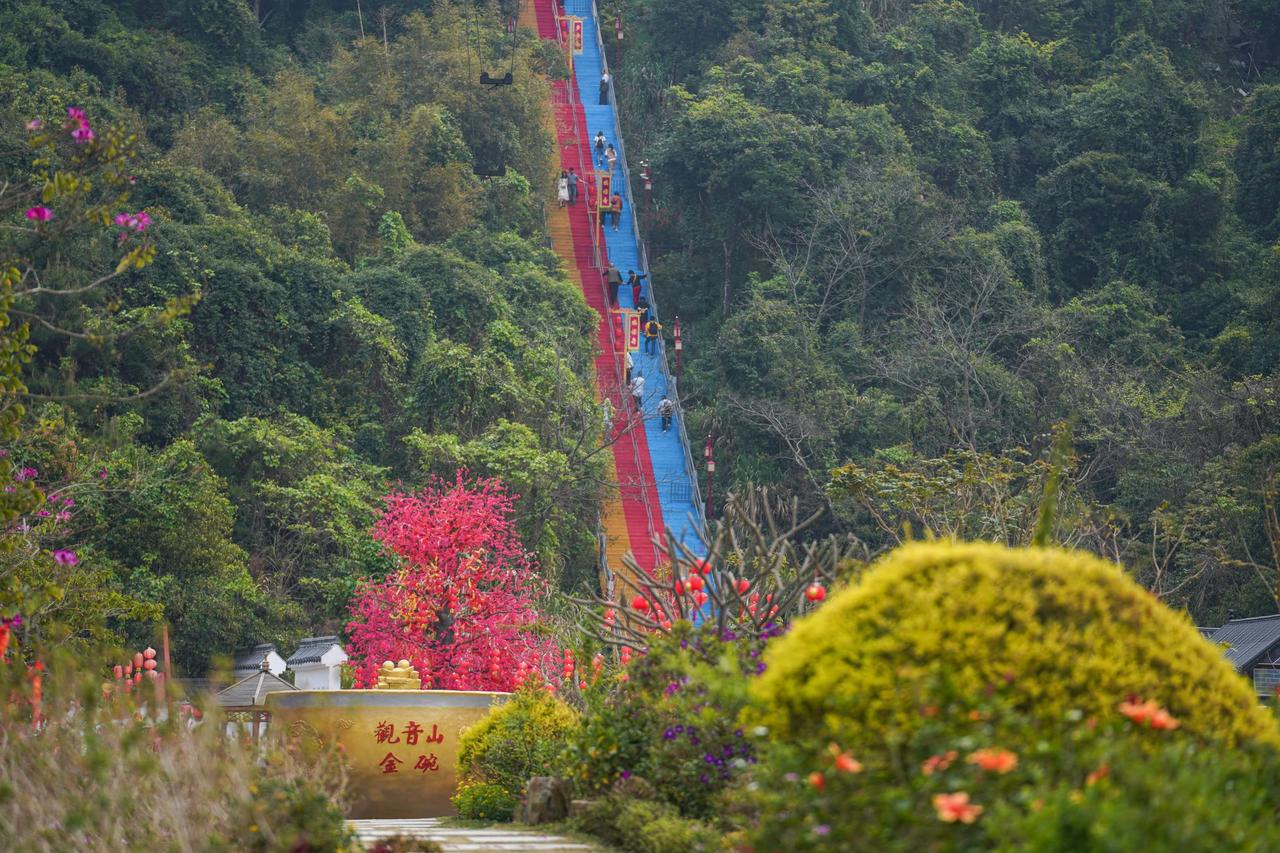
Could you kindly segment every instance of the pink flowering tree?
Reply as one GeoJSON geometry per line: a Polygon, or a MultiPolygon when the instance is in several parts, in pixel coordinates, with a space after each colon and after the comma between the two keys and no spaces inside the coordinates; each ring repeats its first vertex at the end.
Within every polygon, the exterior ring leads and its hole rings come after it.
{"type": "Polygon", "coordinates": [[[352,621],[347,626],[357,686],[373,687],[377,670],[383,661],[408,659],[422,675],[424,688],[511,691],[527,676],[557,662],[555,645],[542,625],[536,603],[546,588],[518,537],[512,519],[513,498],[496,479],[467,481],[460,472],[452,483],[437,480],[420,492],[388,494],[385,512],[375,525],[374,535],[400,563],[386,579],[366,581],[359,586],[351,606],[352,621]]]}
{"type": "MultiPolygon", "coordinates": [[[[77,505],[71,493],[84,494],[94,482],[70,482],[30,465],[20,441],[25,423],[26,368],[36,352],[28,334],[33,323],[49,337],[63,335],[94,343],[134,331],[134,320],[118,318],[115,300],[101,298],[108,284],[127,271],[141,269],[152,261],[156,252],[150,238],[151,214],[128,206],[137,151],[137,138],[122,127],[95,127],[84,110],[73,105],[49,120],[35,116],[27,122],[27,165],[0,182],[0,378],[0,660],[17,655],[15,626],[33,643],[43,636],[92,637],[105,621],[104,612],[121,615],[114,606],[100,610],[82,606],[86,600],[107,601],[103,579],[84,566],[69,533],[77,505]],[[93,614],[78,622],[66,614],[74,608],[78,614],[93,614]]],[[[176,302],[161,318],[176,317],[186,309],[176,302]]]]}

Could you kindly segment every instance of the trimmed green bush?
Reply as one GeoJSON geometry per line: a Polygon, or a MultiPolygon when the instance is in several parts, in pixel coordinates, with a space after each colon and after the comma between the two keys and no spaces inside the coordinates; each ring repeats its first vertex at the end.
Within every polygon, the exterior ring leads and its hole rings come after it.
{"type": "MultiPolygon", "coordinates": [[[[568,734],[578,726],[578,715],[568,706],[543,690],[531,687],[520,688],[507,703],[496,708],[486,717],[463,733],[459,745],[458,769],[460,782],[487,782],[499,786],[514,798],[522,797],[529,777],[557,774],[568,734]]],[[[510,820],[512,808],[508,807],[504,819],[510,820]]]]}
{"type": "Polygon", "coordinates": [[[461,818],[475,820],[500,821],[511,821],[518,798],[500,784],[489,782],[463,782],[459,786],[455,795],[451,800],[461,818]]]}
{"type": "Polygon", "coordinates": [[[1252,739],[1280,744],[1276,723],[1259,707],[1257,698],[1215,647],[1201,638],[1186,618],[1171,611],[1125,576],[1118,566],[1087,554],[1051,549],[1012,549],[991,544],[927,543],[901,547],[873,567],[857,585],[843,591],[766,651],[767,671],[751,686],[756,708],[748,720],[766,727],[772,742],[836,742],[854,750],[905,742],[923,725],[937,701],[930,691],[944,681],[955,694],[977,698],[999,686],[1011,710],[1040,720],[1059,721],[1073,714],[1091,718],[1115,713],[1116,705],[1132,695],[1158,701],[1181,721],[1184,731],[1236,743],[1252,739]]]}
{"type": "Polygon", "coordinates": [[[725,849],[719,832],[698,820],[681,817],[678,809],[667,803],[631,797],[614,793],[596,802],[580,817],[570,822],[578,829],[601,839],[612,846],[628,853],[692,853],[725,849]]]}

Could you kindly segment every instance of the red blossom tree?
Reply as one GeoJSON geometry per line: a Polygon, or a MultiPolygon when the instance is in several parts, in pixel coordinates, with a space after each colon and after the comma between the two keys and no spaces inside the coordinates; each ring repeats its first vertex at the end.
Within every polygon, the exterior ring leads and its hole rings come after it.
{"type": "Polygon", "coordinates": [[[513,499],[498,480],[484,479],[468,482],[460,472],[453,483],[438,480],[416,494],[394,493],[385,496],[386,510],[375,526],[374,535],[399,561],[401,566],[384,580],[366,580],[359,585],[351,606],[352,621],[347,625],[357,687],[373,687],[382,661],[408,659],[422,675],[424,688],[514,691],[524,673],[542,672],[544,662],[556,662],[556,646],[537,626],[540,615],[534,603],[546,588],[521,544],[511,519],[513,499]]]}

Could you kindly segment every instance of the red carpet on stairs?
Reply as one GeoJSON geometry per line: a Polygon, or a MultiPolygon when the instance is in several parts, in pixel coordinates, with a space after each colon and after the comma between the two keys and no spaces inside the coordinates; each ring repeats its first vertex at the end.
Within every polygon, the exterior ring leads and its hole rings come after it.
{"type": "MultiPolygon", "coordinates": [[[[615,345],[608,325],[611,321],[600,269],[595,266],[588,198],[595,197],[584,188],[596,179],[591,171],[591,155],[584,112],[574,96],[577,84],[572,80],[554,82],[553,105],[562,169],[574,168],[582,175],[584,191],[568,211],[577,276],[587,303],[601,316],[597,334],[599,353],[596,360],[596,382],[601,395],[612,400],[615,410],[615,431],[626,425],[612,447],[621,501],[633,554],[641,568],[652,572],[660,561],[651,539],[665,530],[644,425],[640,419],[632,419],[633,407],[622,386],[622,355],[615,345]]],[[[539,37],[555,42],[557,25],[552,0],[535,0],[539,37]]],[[[605,258],[604,239],[599,239],[601,257],[605,258]]]]}

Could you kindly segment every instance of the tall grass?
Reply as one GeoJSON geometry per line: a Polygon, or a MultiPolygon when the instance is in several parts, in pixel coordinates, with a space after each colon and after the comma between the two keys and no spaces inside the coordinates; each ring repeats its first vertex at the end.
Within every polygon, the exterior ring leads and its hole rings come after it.
{"type": "Polygon", "coordinates": [[[22,663],[0,663],[0,697],[7,699],[0,709],[0,848],[25,851],[204,851],[216,850],[315,851],[351,849],[351,838],[341,818],[346,777],[342,762],[330,752],[304,757],[296,745],[286,743],[250,744],[223,736],[211,697],[204,699],[205,722],[197,724],[175,713],[173,720],[151,718],[145,703],[158,704],[147,684],[133,696],[105,695],[101,680],[69,663],[44,675],[43,722],[32,722],[32,677],[22,663]]]}

